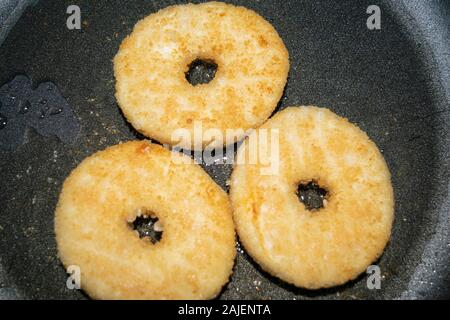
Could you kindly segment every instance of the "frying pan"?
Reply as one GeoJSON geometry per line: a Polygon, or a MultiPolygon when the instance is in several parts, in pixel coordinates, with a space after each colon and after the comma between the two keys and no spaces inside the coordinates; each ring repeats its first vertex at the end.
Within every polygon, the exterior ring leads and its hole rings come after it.
{"type": "MultiPolygon", "coordinates": [[[[382,277],[381,290],[368,290],[366,274],[341,287],[316,291],[298,289],[272,277],[260,269],[240,247],[231,281],[223,290],[219,298],[224,299],[417,299],[449,298],[450,273],[449,193],[450,47],[450,3],[446,1],[408,1],[357,0],[335,1],[229,1],[256,10],[275,26],[290,52],[291,68],[285,92],[276,112],[290,105],[317,105],[327,107],[361,127],[382,150],[391,171],[396,201],[396,215],[391,241],[378,263],[382,277]],[[367,7],[375,4],[381,8],[381,30],[370,30],[367,26],[367,7]]],[[[32,83],[28,88],[35,94],[40,85],[54,84],[57,91],[56,101],[64,104],[69,111],[49,122],[44,129],[31,125],[22,132],[0,135],[4,141],[15,140],[20,133],[23,139],[16,147],[0,151],[0,299],[87,299],[83,292],[66,288],[67,274],[57,259],[53,225],[54,210],[63,181],[82,159],[94,152],[122,141],[142,138],[124,119],[115,100],[112,61],[121,41],[140,18],[178,1],[34,1],[12,0],[0,3],[0,86],[9,83],[18,75],[27,76],[32,83]],[[69,30],[66,25],[67,7],[74,3],[81,8],[82,25],[80,30],[69,30]],[[66,132],[69,138],[61,139],[66,132]]],[[[227,190],[226,182],[232,170],[230,165],[202,165],[220,186],[227,190]]]]}

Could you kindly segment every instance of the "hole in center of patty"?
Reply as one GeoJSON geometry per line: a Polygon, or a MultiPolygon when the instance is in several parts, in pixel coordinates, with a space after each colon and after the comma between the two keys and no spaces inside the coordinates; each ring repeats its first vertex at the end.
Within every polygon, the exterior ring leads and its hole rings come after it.
{"type": "Polygon", "coordinates": [[[321,209],[325,207],[327,200],[327,190],[321,187],[314,181],[310,181],[306,183],[299,183],[297,191],[297,195],[299,199],[305,206],[307,210],[312,211],[316,211],[321,209]]]}
{"type": "Polygon", "coordinates": [[[133,230],[137,232],[137,233],[141,239],[147,239],[153,244],[155,244],[161,240],[163,232],[163,227],[157,216],[152,212],[143,211],[145,212],[140,213],[136,216],[135,220],[131,222],[128,222],[129,227],[133,230]]]}
{"type": "Polygon", "coordinates": [[[213,60],[207,59],[196,59],[190,63],[188,67],[189,67],[188,71],[185,74],[186,79],[191,85],[195,86],[201,84],[206,84],[213,80],[215,76],[218,66],[213,60]]]}

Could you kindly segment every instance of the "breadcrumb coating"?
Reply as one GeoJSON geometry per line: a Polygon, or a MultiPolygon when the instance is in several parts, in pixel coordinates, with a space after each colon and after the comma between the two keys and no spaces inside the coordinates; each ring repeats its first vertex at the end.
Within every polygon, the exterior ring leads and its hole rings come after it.
{"type": "MultiPolygon", "coordinates": [[[[279,129],[279,172],[272,175],[260,175],[260,165],[240,164],[236,165],[232,174],[230,194],[234,211],[234,219],[239,237],[245,248],[262,268],[278,278],[302,288],[315,289],[333,287],[354,279],[379,258],[389,240],[394,216],[394,199],[390,173],[383,157],[377,147],[364,132],[354,125],[326,109],[314,107],[291,107],[278,113],[253,134],[262,129],[279,129]],[[316,211],[308,211],[296,194],[298,184],[314,181],[328,192],[324,208],[316,211]]],[[[237,164],[248,152],[248,138],[238,151],[237,164]]]]}
{"type": "Polygon", "coordinates": [[[55,229],[59,256],[65,266],[76,265],[81,268],[81,286],[91,297],[99,299],[205,299],[215,297],[230,277],[235,257],[235,235],[230,204],[226,193],[196,164],[189,158],[181,154],[174,154],[160,146],[144,141],[133,141],[111,147],[87,158],[75,169],[65,181],[56,210],[55,229]],[[163,230],[162,239],[154,244],[139,237],[129,225],[141,213],[152,213],[159,219],[158,228],[163,230]],[[174,162],[174,157],[184,161],[174,162]]]}
{"type": "Polygon", "coordinates": [[[170,6],[150,15],[137,23],[133,31],[122,43],[114,61],[114,71],[116,79],[116,99],[125,116],[135,129],[147,136],[162,143],[179,146],[188,149],[201,149],[205,147],[219,147],[227,141],[213,141],[208,137],[202,137],[201,141],[194,141],[194,126],[196,122],[201,123],[203,130],[219,129],[225,137],[225,129],[241,129],[245,131],[259,126],[270,116],[282,96],[287,79],[289,67],[289,55],[284,43],[272,25],[254,11],[245,8],[218,2],[170,6]],[[215,77],[210,83],[193,86],[187,81],[185,75],[189,68],[190,63],[196,59],[213,60],[218,66],[215,77]],[[180,139],[172,134],[179,128],[186,128],[191,134],[180,139]]]}

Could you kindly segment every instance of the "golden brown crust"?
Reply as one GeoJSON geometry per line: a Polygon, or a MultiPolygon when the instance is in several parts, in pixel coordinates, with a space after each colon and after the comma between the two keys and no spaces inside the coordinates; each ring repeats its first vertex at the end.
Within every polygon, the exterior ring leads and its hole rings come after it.
{"type": "Polygon", "coordinates": [[[109,299],[203,299],[215,297],[227,281],[231,273],[235,255],[235,237],[231,209],[227,195],[204,171],[189,158],[180,154],[175,155],[160,146],[144,141],[134,141],[111,147],[87,158],[75,169],[65,181],[56,211],[55,229],[59,255],[65,266],[78,265],[81,269],[81,286],[92,298],[109,299]],[[128,226],[127,221],[132,221],[141,208],[154,212],[162,223],[164,230],[161,241],[155,244],[142,239],[128,226]],[[184,160],[185,164],[175,164],[172,157],[184,160]]]}
{"type": "MultiPolygon", "coordinates": [[[[278,174],[265,176],[260,174],[260,165],[236,165],[232,175],[230,192],[238,234],[247,251],[268,272],[299,287],[314,289],[336,286],[355,278],[381,255],[389,239],[394,215],[394,200],[389,171],[383,157],[374,143],[359,128],[328,110],[314,107],[291,107],[277,114],[259,129],[279,129],[280,143],[280,166],[278,174]],[[308,211],[298,199],[296,193],[298,184],[314,180],[329,191],[326,207],[317,212],[308,211]]],[[[237,162],[247,153],[248,138],[238,152],[237,162]]]]}
{"type": "MultiPolygon", "coordinates": [[[[224,132],[227,128],[245,130],[259,126],[270,116],[281,97],[286,83],[289,67],[289,56],[282,40],[274,28],[258,14],[248,9],[218,2],[210,2],[196,5],[192,4],[171,6],[147,17],[137,23],[132,34],[124,40],[114,60],[114,69],[116,80],[116,98],[128,121],[140,132],[163,143],[172,144],[179,142],[170,140],[175,129],[188,128],[192,134],[195,121],[201,121],[203,129],[216,128],[224,132]],[[185,76],[189,64],[197,58],[212,59],[219,65],[215,78],[208,84],[193,86],[186,81],[185,76]]],[[[188,149],[192,142],[186,140],[179,144],[188,149]]],[[[203,141],[202,146],[195,146],[198,149],[207,145],[209,141],[203,141]]]]}

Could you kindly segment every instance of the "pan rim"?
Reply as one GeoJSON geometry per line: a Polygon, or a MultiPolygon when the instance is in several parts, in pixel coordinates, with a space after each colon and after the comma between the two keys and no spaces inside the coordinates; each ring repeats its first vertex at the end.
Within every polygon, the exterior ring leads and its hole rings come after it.
{"type": "MultiPolygon", "coordinates": [[[[441,178],[435,183],[441,191],[436,197],[439,201],[439,205],[429,209],[430,213],[439,217],[434,234],[425,246],[421,261],[412,275],[405,291],[398,293],[397,299],[422,299],[449,298],[449,292],[445,292],[446,288],[446,283],[450,283],[450,271],[446,268],[450,263],[450,257],[448,253],[450,246],[450,227],[448,223],[450,216],[450,181],[448,173],[450,168],[450,159],[448,155],[448,148],[450,144],[450,132],[441,128],[436,137],[438,164],[441,166],[437,169],[441,178]],[[438,279],[435,275],[440,274],[438,279]]],[[[400,0],[398,1],[384,1],[385,4],[401,23],[414,40],[423,44],[419,53],[425,58],[427,74],[431,79],[430,83],[437,84],[432,88],[439,100],[437,103],[444,108],[448,109],[450,105],[450,59],[448,39],[450,38],[450,25],[444,23],[450,20],[450,4],[443,1],[424,2],[420,0],[400,0]]],[[[6,30],[5,34],[0,36],[0,46],[7,35],[7,31],[11,30],[17,21],[28,6],[36,4],[37,0],[18,0],[13,10],[6,20],[0,22],[0,28],[6,30]]],[[[0,291],[0,299],[23,299],[23,295],[12,288],[10,290],[0,291]]],[[[446,112],[439,115],[440,120],[446,123],[450,123],[450,113],[446,112]]],[[[4,271],[0,264],[0,279],[3,279],[4,271]]]]}

